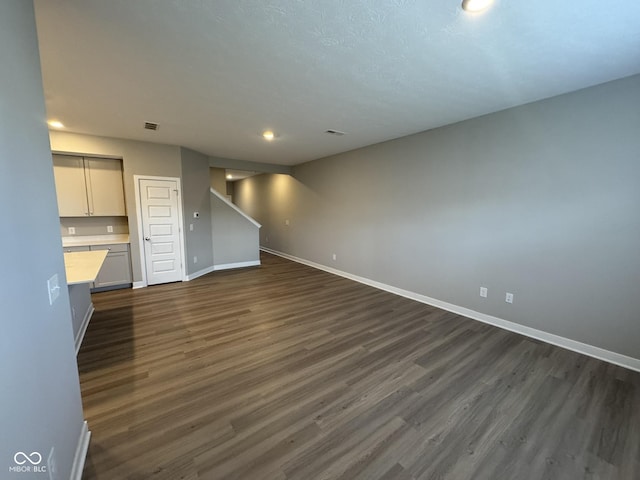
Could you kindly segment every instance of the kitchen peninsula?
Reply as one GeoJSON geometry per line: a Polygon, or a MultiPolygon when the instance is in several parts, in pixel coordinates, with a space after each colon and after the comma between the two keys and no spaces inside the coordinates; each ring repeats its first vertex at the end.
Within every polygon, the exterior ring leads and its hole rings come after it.
{"type": "Polygon", "coordinates": [[[72,316],[72,322],[76,353],[78,352],[94,309],[91,299],[90,286],[95,280],[108,254],[108,250],[92,250],[94,251],[64,252],[64,259],[72,316]]]}

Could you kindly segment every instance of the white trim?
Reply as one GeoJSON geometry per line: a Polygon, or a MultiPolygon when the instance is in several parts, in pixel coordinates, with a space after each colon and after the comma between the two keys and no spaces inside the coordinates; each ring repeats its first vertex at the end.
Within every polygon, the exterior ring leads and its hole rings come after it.
{"type": "Polygon", "coordinates": [[[185,250],[186,240],[182,215],[183,205],[181,185],[181,179],[178,177],[170,177],[139,175],[133,175],[135,196],[136,210],[138,233],[138,244],[142,281],[134,282],[133,288],[140,288],[148,286],[144,248],[144,239],[143,224],[141,210],[139,180],[146,180],[176,181],[179,205],[178,212],[178,220],[180,232],[180,254],[182,281],[186,281],[186,261],[185,250]]]}
{"type": "Polygon", "coordinates": [[[260,260],[255,261],[237,262],[236,263],[220,264],[211,266],[194,273],[187,276],[186,281],[190,281],[207,274],[217,271],[242,268],[256,266],[260,266],[260,260]]]}
{"type": "Polygon", "coordinates": [[[430,305],[485,323],[539,340],[554,345],[632,370],[640,372],[640,359],[635,358],[543,331],[479,312],[463,307],[445,302],[413,292],[395,287],[345,272],[320,264],[287,254],[264,247],[260,247],[261,250],[290,260],[386,291],[423,303],[430,305]]]}
{"type": "Polygon", "coordinates": [[[95,310],[93,303],[91,303],[84,317],[79,330],[78,331],[75,338],[75,346],[76,356],[77,356],[84,337],[91,318],[95,310]]]}
{"type": "Polygon", "coordinates": [[[91,434],[86,421],[84,421],[82,427],[78,440],[71,471],[70,480],[81,480],[86,459],[86,457],[89,446],[91,434]]]}
{"type": "Polygon", "coordinates": [[[257,266],[261,266],[260,260],[254,260],[256,261],[235,262],[237,263],[219,264],[213,266],[214,271],[218,271],[232,269],[243,268],[257,266]]]}
{"type": "Polygon", "coordinates": [[[195,279],[212,272],[214,271],[214,266],[211,266],[206,268],[189,275],[187,275],[186,280],[186,281],[190,281],[195,279]]]}
{"type": "Polygon", "coordinates": [[[210,188],[211,193],[221,200],[257,227],[261,229],[261,225],[254,219],[248,215],[239,208],[225,197],[214,189],[210,188]]]}

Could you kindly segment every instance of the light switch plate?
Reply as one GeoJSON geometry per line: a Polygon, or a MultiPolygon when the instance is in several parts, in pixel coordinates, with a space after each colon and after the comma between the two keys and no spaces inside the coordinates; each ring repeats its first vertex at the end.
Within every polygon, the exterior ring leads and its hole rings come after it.
{"type": "Polygon", "coordinates": [[[70,235],[74,235],[76,234],[76,230],[75,227],[68,227],[68,234],[70,235]]]}
{"type": "Polygon", "coordinates": [[[113,226],[109,225],[108,227],[107,225],[107,232],[109,233],[113,233],[113,226]]]}
{"type": "Polygon", "coordinates": [[[49,278],[47,282],[49,298],[50,305],[54,305],[53,304],[59,296],[60,292],[59,282],[58,279],[58,275],[54,274],[51,278],[49,278]]]}

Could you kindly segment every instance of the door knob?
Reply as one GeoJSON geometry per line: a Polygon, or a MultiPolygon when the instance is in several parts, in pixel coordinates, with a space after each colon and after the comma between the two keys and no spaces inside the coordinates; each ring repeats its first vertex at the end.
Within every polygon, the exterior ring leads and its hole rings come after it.
{"type": "Polygon", "coordinates": [[[150,241],[150,237],[148,236],[146,237],[145,238],[146,241],[150,241]]]}

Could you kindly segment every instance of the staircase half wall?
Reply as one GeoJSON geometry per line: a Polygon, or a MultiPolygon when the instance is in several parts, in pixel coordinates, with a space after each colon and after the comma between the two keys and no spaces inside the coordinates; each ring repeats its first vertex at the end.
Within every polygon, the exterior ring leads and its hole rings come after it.
{"type": "Polygon", "coordinates": [[[261,225],[243,212],[236,206],[215,190],[211,189],[210,201],[211,203],[213,262],[213,270],[220,270],[260,265],[259,248],[259,231],[261,225]]]}

